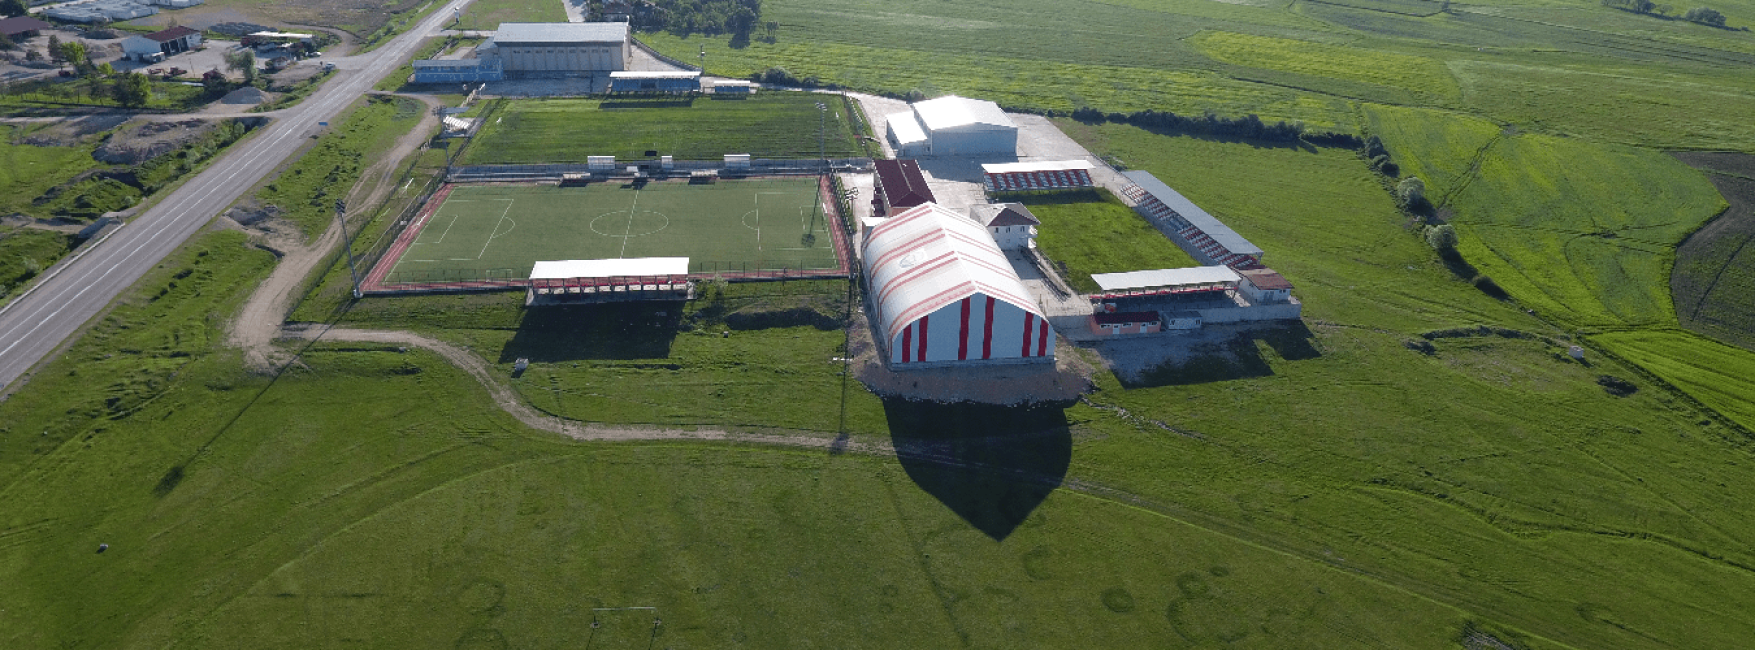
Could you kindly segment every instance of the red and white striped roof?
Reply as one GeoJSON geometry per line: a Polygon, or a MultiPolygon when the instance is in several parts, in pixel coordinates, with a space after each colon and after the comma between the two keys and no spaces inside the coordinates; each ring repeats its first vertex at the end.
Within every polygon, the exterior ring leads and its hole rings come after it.
{"type": "Polygon", "coordinates": [[[1027,313],[1044,316],[1005,256],[984,227],[936,203],[926,203],[903,212],[872,229],[864,244],[864,268],[881,314],[881,329],[891,340],[914,320],[978,292],[1013,305],[1027,313]]]}

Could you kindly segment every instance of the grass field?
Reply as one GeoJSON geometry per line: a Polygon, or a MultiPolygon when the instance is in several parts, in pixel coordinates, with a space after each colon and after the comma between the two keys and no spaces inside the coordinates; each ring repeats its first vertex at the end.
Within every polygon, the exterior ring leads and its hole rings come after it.
{"type": "Polygon", "coordinates": [[[607,184],[563,188],[551,185],[455,185],[390,271],[387,283],[424,282],[456,277],[528,277],[535,261],[664,257],[690,257],[692,272],[737,272],[762,270],[839,269],[830,220],[822,213],[815,179],[727,181],[703,185],[674,180],[626,187],[607,184]]]}
{"type": "Polygon", "coordinates": [[[1755,236],[1755,155],[1723,153],[1681,153],[1678,158],[1703,172],[1729,203],[1728,210],[1691,236],[1678,248],[1670,285],[1679,322],[1691,330],[1750,349],[1755,349],[1755,248],[1748,245],[1755,236]]]}
{"type": "Polygon", "coordinates": [[[1375,50],[1226,32],[1204,32],[1192,39],[1202,53],[1216,60],[1248,67],[1283,70],[1295,73],[1396,87],[1413,91],[1429,101],[1455,99],[1459,95],[1456,84],[1443,64],[1431,58],[1396,54],[1375,50]]]}
{"type": "Polygon", "coordinates": [[[1022,195],[1014,199],[1025,204],[1041,222],[1037,243],[1044,255],[1065,267],[1064,278],[1078,291],[1090,293],[1099,290],[1090,274],[1152,269],[1200,266],[1198,262],[1142,219],[1136,213],[1107,191],[1099,190],[1084,192],[1059,192],[1022,195]]]}
{"type": "Polygon", "coordinates": [[[279,207],[282,217],[298,225],[309,237],[314,238],[334,220],[334,201],[345,198],[362,172],[373,164],[421,119],[423,104],[412,99],[373,95],[356,106],[311,148],[282,173],[264,185],[256,195],[257,203],[279,207]]]}
{"type": "Polygon", "coordinates": [[[815,105],[820,101],[828,107],[824,147],[831,158],[863,155],[845,116],[845,104],[837,98],[798,93],[760,93],[748,99],[724,100],[693,98],[670,100],[585,100],[573,99],[508,101],[495,113],[463,155],[465,164],[552,163],[585,163],[587,156],[612,155],[622,160],[650,158],[644,154],[651,149],[680,160],[721,160],[725,154],[749,154],[757,158],[813,159],[819,157],[819,112],[815,105]]]}
{"type": "Polygon", "coordinates": [[[1475,165],[1501,137],[1503,129],[1494,123],[1469,115],[1414,108],[1369,104],[1362,106],[1368,131],[1380,138],[1400,168],[1402,176],[1417,176],[1425,182],[1429,199],[1436,205],[1444,205],[1454,192],[1474,179],[1475,165]]]}
{"type": "Polygon", "coordinates": [[[16,212],[47,217],[48,213],[41,213],[31,202],[52,188],[70,181],[81,173],[104,165],[90,157],[97,141],[93,139],[71,146],[38,146],[16,141],[36,129],[0,124],[0,211],[10,214],[16,212]]]}
{"type": "Polygon", "coordinates": [[[1712,408],[1751,430],[1755,430],[1755,352],[1726,345],[1689,332],[1670,330],[1653,330],[1632,332],[1616,332],[1592,336],[1591,340],[1687,392],[1712,408]]]}
{"type": "Polygon", "coordinates": [[[1646,150],[1538,135],[1524,135],[1500,141],[1480,164],[1478,177],[1453,199],[1463,256],[1529,307],[1561,322],[1592,326],[1675,324],[1668,282],[1677,244],[1725,207],[1724,200],[1703,176],[1670,156],[1646,150]]]}
{"type": "Polygon", "coordinates": [[[65,233],[29,228],[0,229],[0,305],[4,303],[42,271],[47,269],[69,251],[72,238],[65,233]]]}

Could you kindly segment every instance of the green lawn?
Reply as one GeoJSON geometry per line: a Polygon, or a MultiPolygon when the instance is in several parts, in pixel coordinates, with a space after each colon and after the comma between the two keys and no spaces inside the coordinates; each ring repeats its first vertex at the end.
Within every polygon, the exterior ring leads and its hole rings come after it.
{"type": "Polygon", "coordinates": [[[92,141],[76,146],[39,146],[15,142],[33,129],[10,125],[0,125],[0,211],[35,213],[32,201],[54,187],[70,181],[80,173],[103,165],[90,156],[97,143],[92,141]]]}
{"type": "Polygon", "coordinates": [[[1677,244],[1725,207],[1725,201],[1701,174],[1666,154],[1646,150],[1538,135],[1524,135],[1499,141],[1480,165],[1478,177],[1452,200],[1463,256],[1526,305],[1557,321],[1588,326],[1675,324],[1668,282],[1677,244]]]}
{"type": "Polygon", "coordinates": [[[799,93],[763,92],[747,99],[710,99],[706,98],[585,100],[573,99],[507,101],[491,118],[465,152],[464,164],[553,163],[585,163],[587,156],[610,155],[622,160],[649,159],[644,152],[651,150],[682,160],[721,160],[725,154],[749,154],[757,158],[817,158],[819,154],[819,102],[827,106],[825,148],[831,158],[864,155],[847,123],[845,103],[839,97],[799,93]]]}
{"type": "Polygon", "coordinates": [[[1442,63],[1431,58],[1390,53],[1385,51],[1225,32],[1204,32],[1192,39],[1203,54],[1216,60],[1241,66],[1282,70],[1302,74],[1402,88],[1433,99],[1456,99],[1459,93],[1456,84],[1442,63]]]}
{"type": "Polygon", "coordinates": [[[606,184],[564,188],[553,185],[455,185],[390,271],[386,283],[422,282],[453,277],[528,277],[535,261],[667,257],[690,257],[693,272],[839,268],[829,221],[820,211],[815,179],[724,181],[711,184],[692,184],[685,181],[653,182],[635,188],[606,184]]]}
{"type": "Polygon", "coordinates": [[[495,30],[501,22],[567,22],[567,16],[561,2],[532,2],[528,0],[481,0],[476,2],[472,2],[462,16],[461,23],[446,22],[446,28],[466,30],[495,30]]]}
{"type": "Polygon", "coordinates": [[[1152,269],[1194,267],[1200,264],[1109,192],[1101,189],[1095,191],[1028,194],[1016,198],[1041,220],[1037,242],[1044,255],[1066,267],[1066,280],[1080,292],[1094,292],[1099,289],[1090,274],[1152,269]]]}

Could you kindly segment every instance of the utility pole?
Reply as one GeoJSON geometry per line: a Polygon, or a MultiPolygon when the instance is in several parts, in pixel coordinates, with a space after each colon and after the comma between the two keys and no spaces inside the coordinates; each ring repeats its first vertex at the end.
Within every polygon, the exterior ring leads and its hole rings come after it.
{"type": "Polygon", "coordinates": [[[348,233],[344,217],[346,206],[344,200],[337,200],[335,204],[335,214],[343,236],[344,254],[346,256],[352,282],[352,296],[356,299],[363,297],[360,287],[360,280],[358,276],[351,250],[351,238],[348,233]]]}

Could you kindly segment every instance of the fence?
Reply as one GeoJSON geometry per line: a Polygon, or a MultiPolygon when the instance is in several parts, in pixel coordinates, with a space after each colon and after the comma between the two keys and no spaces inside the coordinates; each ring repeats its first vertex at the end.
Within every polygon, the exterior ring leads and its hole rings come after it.
{"type": "MultiPolygon", "coordinates": [[[[637,166],[652,177],[686,177],[693,171],[718,171],[723,175],[729,177],[723,160],[703,161],[675,160],[671,170],[662,169],[658,160],[653,159],[617,160],[615,171],[592,170],[586,163],[569,163],[506,165],[472,165],[452,167],[449,172],[450,182],[531,181],[559,180],[564,174],[586,174],[597,180],[609,179],[629,166],[637,166]]],[[[751,159],[748,175],[816,175],[825,172],[823,161],[790,159],[751,159]]],[[[843,158],[827,160],[829,172],[852,172],[869,171],[873,165],[870,158],[843,158]]]]}

